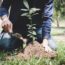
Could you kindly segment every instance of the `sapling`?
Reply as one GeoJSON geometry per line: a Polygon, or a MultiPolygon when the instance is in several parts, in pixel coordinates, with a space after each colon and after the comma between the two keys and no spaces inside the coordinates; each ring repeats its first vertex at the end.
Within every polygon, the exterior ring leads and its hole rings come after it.
{"type": "Polygon", "coordinates": [[[28,3],[27,0],[23,0],[23,3],[26,8],[25,9],[21,9],[24,13],[20,16],[24,16],[28,17],[29,21],[30,20],[28,25],[27,23],[28,29],[28,35],[27,35],[31,40],[32,38],[32,42],[33,44],[33,40],[34,42],[36,38],[36,31],[35,33],[36,27],[35,28],[36,24],[33,24],[32,19],[33,16],[38,14],[37,11],[41,10],[37,8],[32,7],[34,8],[30,8],[28,3]]]}

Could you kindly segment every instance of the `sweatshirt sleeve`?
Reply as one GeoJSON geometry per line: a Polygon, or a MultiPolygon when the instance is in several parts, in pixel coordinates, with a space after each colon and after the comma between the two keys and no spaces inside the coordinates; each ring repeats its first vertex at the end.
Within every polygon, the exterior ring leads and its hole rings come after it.
{"type": "Polygon", "coordinates": [[[12,2],[12,0],[3,0],[3,2],[0,8],[0,16],[7,15],[8,15],[8,10],[12,2]]]}

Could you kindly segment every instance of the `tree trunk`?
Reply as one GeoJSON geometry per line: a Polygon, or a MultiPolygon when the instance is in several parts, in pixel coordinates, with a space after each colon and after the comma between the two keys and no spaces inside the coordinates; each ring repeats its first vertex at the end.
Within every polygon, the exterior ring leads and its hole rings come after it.
{"type": "Polygon", "coordinates": [[[57,28],[59,28],[60,27],[58,18],[56,18],[57,22],[57,28]]]}

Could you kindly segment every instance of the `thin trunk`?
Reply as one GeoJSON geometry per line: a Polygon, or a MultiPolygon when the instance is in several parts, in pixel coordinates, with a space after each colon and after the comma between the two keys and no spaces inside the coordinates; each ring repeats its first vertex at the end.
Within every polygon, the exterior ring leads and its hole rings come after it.
{"type": "Polygon", "coordinates": [[[58,18],[56,18],[57,22],[57,27],[59,28],[60,27],[58,18]]]}

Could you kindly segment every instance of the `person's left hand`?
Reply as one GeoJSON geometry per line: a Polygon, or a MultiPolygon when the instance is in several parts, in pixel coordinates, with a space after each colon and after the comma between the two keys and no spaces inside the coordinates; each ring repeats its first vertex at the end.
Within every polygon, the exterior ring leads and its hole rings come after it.
{"type": "Polygon", "coordinates": [[[46,52],[53,52],[53,51],[48,45],[48,40],[47,39],[43,39],[42,45],[44,48],[46,52]]]}

